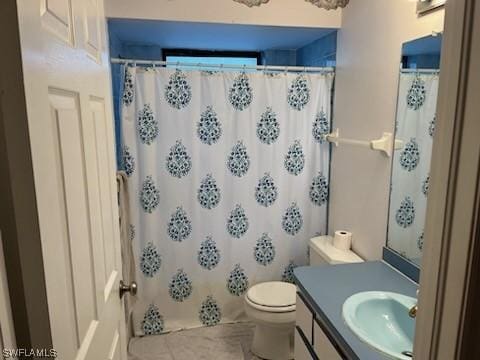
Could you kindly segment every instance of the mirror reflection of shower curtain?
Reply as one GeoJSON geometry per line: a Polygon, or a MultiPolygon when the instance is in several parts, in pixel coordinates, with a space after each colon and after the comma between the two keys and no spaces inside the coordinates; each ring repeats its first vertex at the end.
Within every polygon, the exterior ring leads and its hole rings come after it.
{"type": "Polygon", "coordinates": [[[395,151],[393,162],[388,233],[388,246],[408,258],[416,262],[420,259],[423,247],[424,229],[428,191],[430,179],[430,167],[432,151],[432,145],[435,127],[435,114],[437,101],[438,83],[438,73],[401,73],[400,77],[396,121],[396,139],[402,140],[403,148],[395,151]]]}
{"type": "Polygon", "coordinates": [[[135,334],[139,335],[159,333],[176,329],[243,320],[243,296],[249,286],[259,282],[275,280],[292,281],[292,268],[307,263],[308,239],[317,234],[325,234],[328,199],[329,144],[321,137],[329,132],[331,93],[333,74],[294,74],[232,73],[127,67],[125,73],[122,110],[123,164],[128,176],[132,223],[131,227],[139,287],[138,299],[134,311],[135,334]]]}

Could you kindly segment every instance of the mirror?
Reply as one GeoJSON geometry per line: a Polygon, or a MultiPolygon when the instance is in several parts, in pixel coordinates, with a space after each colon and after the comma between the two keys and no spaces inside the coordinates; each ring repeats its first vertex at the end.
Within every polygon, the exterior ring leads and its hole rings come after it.
{"type": "Polygon", "coordinates": [[[417,14],[423,14],[431,11],[444,5],[446,1],[447,0],[418,0],[417,5],[417,14]]]}
{"type": "Polygon", "coordinates": [[[388,224],[387,246],[391,249],[419,266],[422,253],[424,237],[424,227],[430,177],[430,167],[433,139],[435,131],[435,115],[437,100],[441,44],[442,40],[440,33],[414,40],[403,44],[397,103],[397,108],[395,124],[395,139],[400,141],[401,146],[396,146],[393,156],[388,224]]]}

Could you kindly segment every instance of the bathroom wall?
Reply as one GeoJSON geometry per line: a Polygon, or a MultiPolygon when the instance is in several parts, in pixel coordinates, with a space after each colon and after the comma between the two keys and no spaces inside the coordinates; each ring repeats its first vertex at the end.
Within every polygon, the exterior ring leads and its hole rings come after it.
{"type": "Polygon", "coordinates": [[[440,54],[430,54],[426,55],[417,55],[407,56],[403,58],[403,68],[414,68],[421,69],[419,68],[428,69],[438,69],[440,66],[440,54]]]}
{"type": "Polygon", "coordinates": [[[261,52],[261,64],[264,65],[289,66],[295,66],[297,63],[297,52],[294,48],[293,50],[266,50],[261,52]]]}
{"type": "Polygon", "coordinates": [[[304,66],[334,66],[336,57],[337,37],[337,32],[333,32],[301,48],[297,49],[297,65],[304,66]]]}
{"type": "Polygon", "coordinates": [[[134,0],[106,0],[106,16],[110,18],[126,18],[205,22],[248,24],[283,26],[292,26],[337,28],[341,27],[341,10],[326,10],[318,8],[304,0],[273,0],[266,4],[251,8],[231,0],[205,0],[201,1],[183,0],[134,0]]]}
{"type": "Polygon", "coordinates": [[[329,66],[334,66],[336,58],[337,36],[337,32],[335,31],[297,49],[291,50],[267,50],[262,52],[262,64],[275,65],[298,66],[312,66],[316,67],[329,66]]]}
{"type": "MultiPolygon", "coordinates": [[[[415,12],[415,3],[405,0],[363,0],[353,1],[343,10],[342,21],[342,29],[338,32],[337,47],[337,70],[335,86],[334,127],[339,127],[341,136],[358,139],[371,139],[380,137],[383,132],[393,132],[397,96],[398,76],[402,43],[443,29],[444,10],[440,10],[418,18],[415,12]]],[[[391,160],[380,153],[364,148],[346,145],[341,145],[333,150],[331,168],[330,217],[330,232],[336,229],[348,229],[354,233],[353,249],[362,257],[369,260],[380,259],[386,235],[391,160]]]]}

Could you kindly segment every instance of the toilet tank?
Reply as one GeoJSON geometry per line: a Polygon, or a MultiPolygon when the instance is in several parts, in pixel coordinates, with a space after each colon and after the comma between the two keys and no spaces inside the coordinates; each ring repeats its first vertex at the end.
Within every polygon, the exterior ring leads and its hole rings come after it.
{"type": "Polygon", "coordinates": [[[320,236],[310,239],[309,244],[309,261],[311,266],[328,265],[338,264],[355,263],[364,262],[361,258],[351,250],[342,250],[333,246],[333,237],[326,235],[324,236],[320,236]]]}

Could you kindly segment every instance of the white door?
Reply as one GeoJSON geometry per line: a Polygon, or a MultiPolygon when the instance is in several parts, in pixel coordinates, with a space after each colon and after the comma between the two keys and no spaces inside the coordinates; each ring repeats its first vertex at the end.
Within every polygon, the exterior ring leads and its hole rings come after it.
{"type": "Polygon", "coordinates": [[[2,235],[0,231],[0,359],[4,360],[4,355],[3,350],[16,349],[16,343],[11,310],[9,293],[7,281],[5,261],[2,243],[2,235]]]}
{"type": "Polygon", "coordinates": [[[121,264],[116,191],[112,102],[103,0],[17,0],[29,131],[38,211],[53,345],[62,360],[86,359],[91,360],[126,359],[125,329],[122,305],[118,289],[121,272],[121,264]]]}

